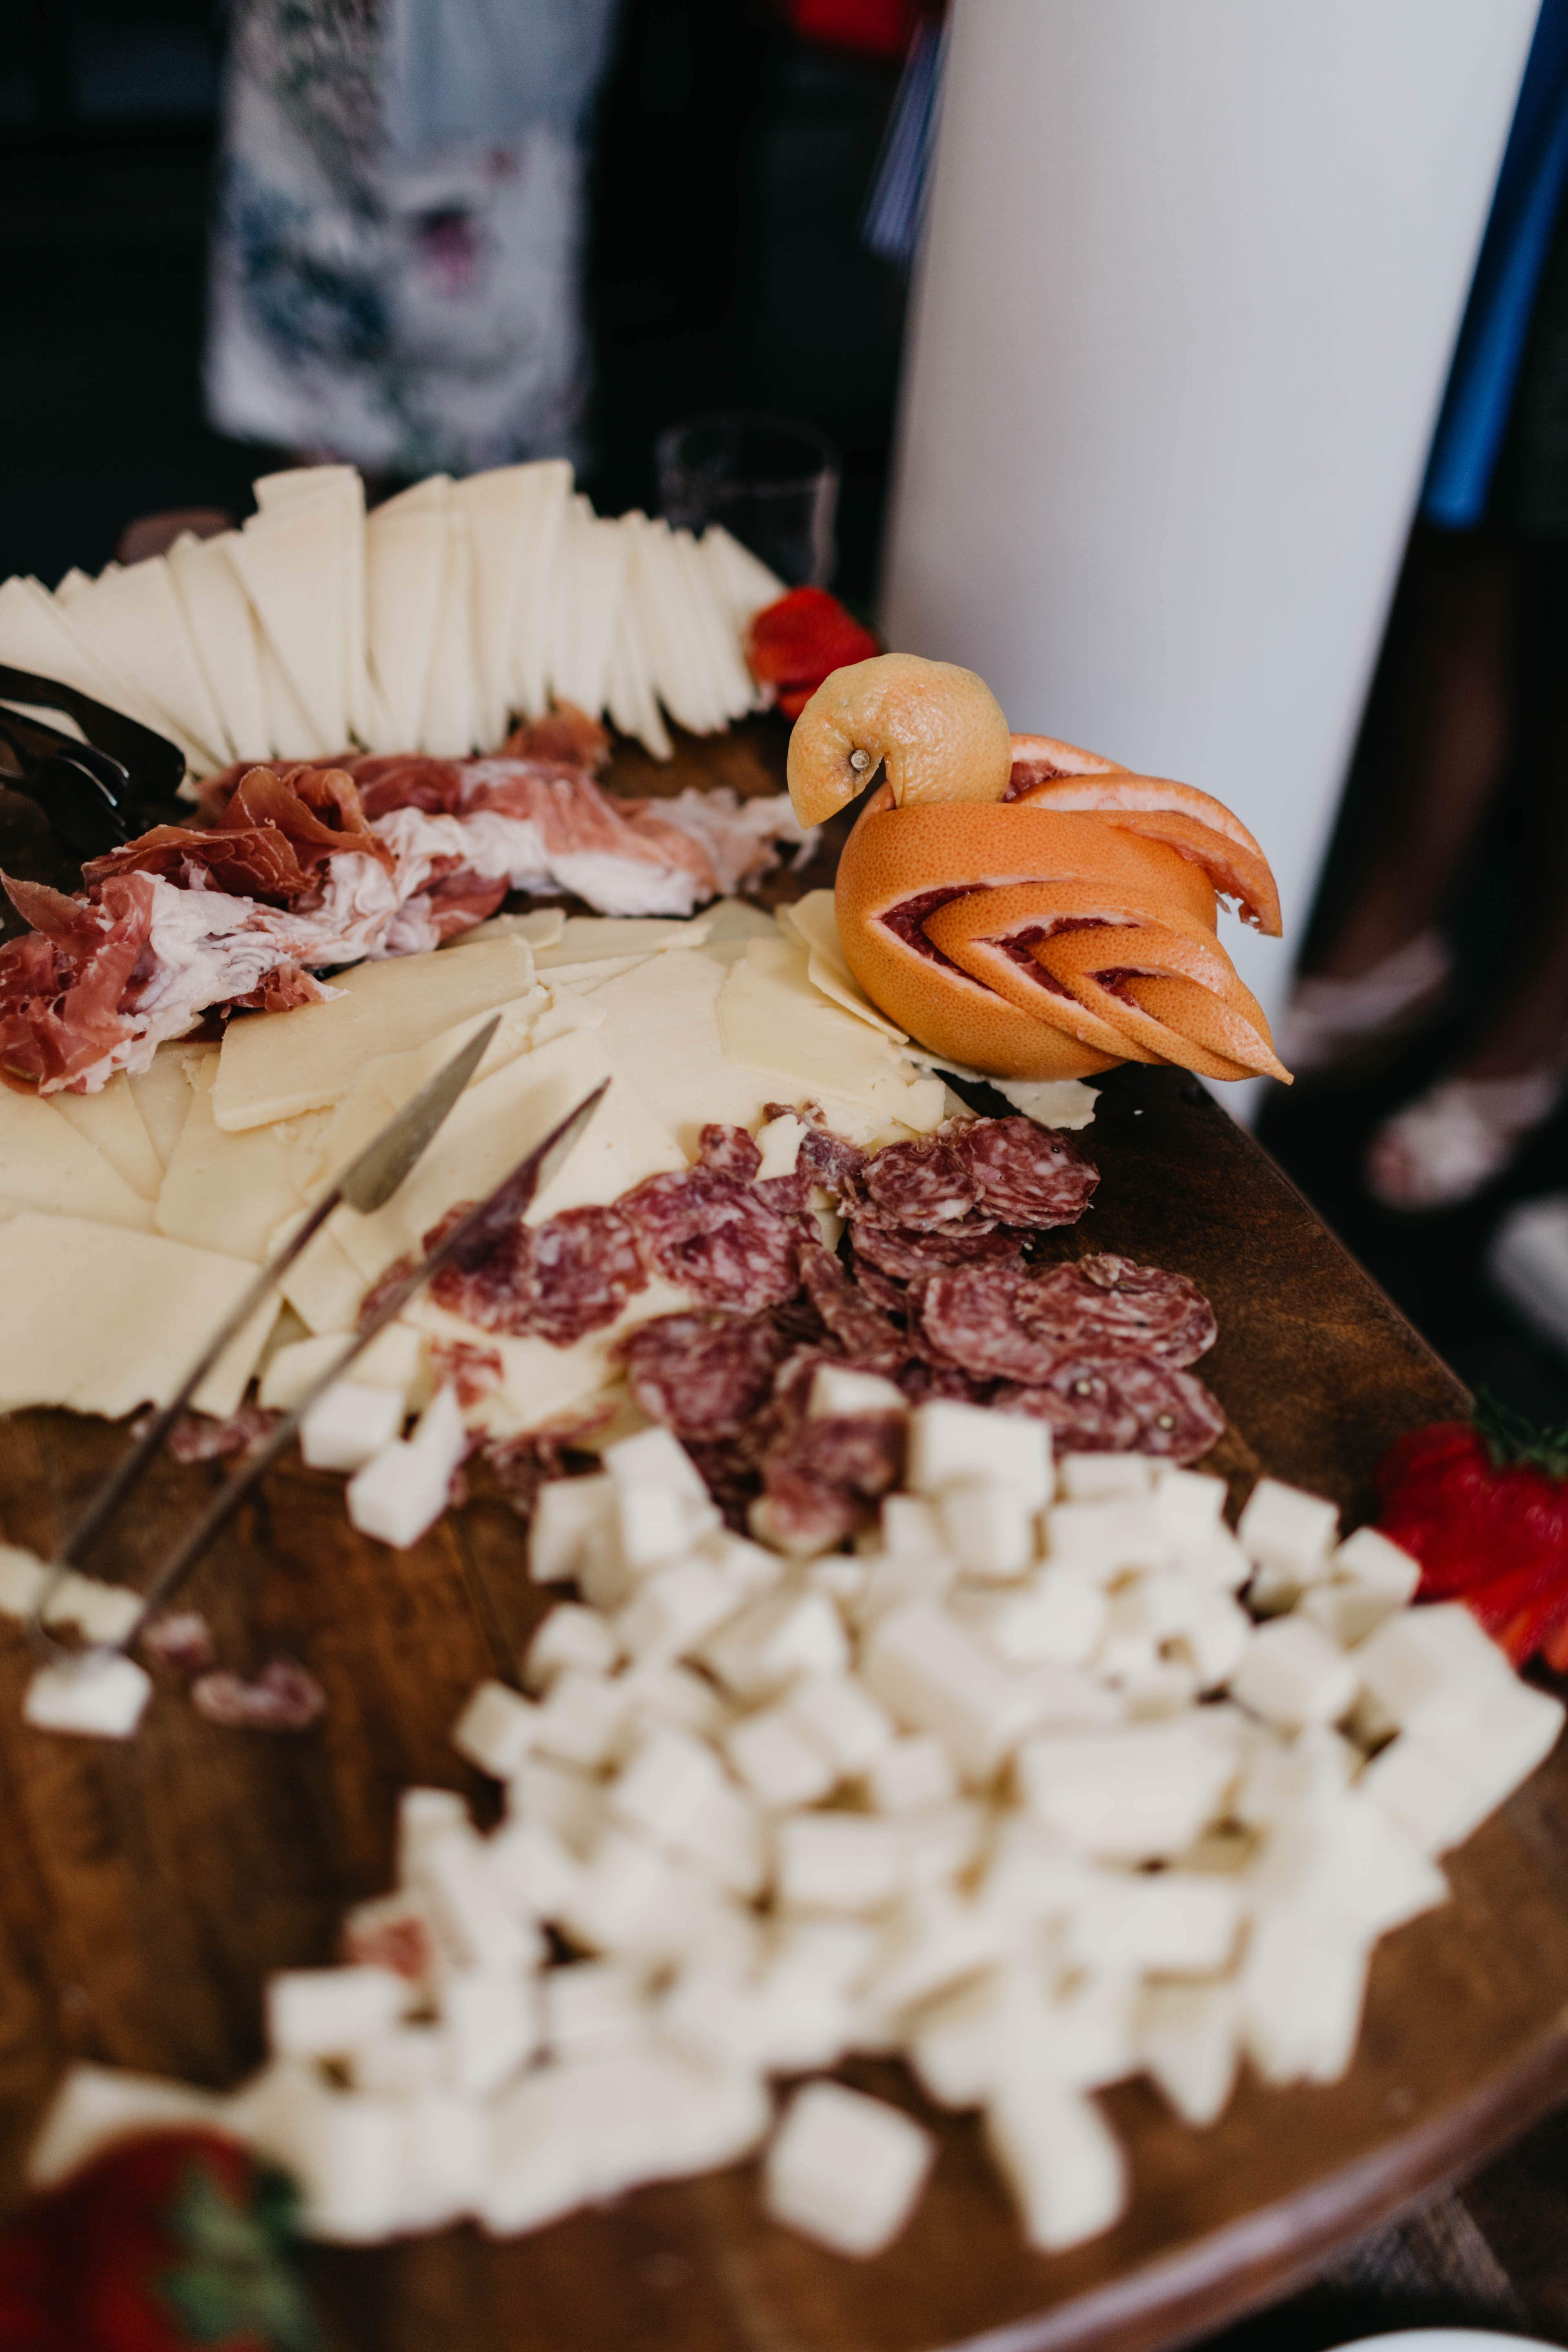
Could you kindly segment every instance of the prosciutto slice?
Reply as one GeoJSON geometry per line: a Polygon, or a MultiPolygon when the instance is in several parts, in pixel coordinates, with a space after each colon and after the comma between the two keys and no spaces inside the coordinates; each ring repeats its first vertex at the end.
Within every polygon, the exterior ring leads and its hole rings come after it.
{"type": "Polygon", "coordinates": [[[615,802],[562,751],[594,756],[565,724],[531,749],[471,761],[348,756],[335,764],[235,767],[205,784],[196,825],[162,825],[84,868],[85,893],[78,898],[0,877],[31,931],[0,949],[0,1077],[37,1092],[98,1090],[116,1070],[144,1070],[163,1041],[186,1034],[210,1008],[246,1005],[279,1011],[331,992],[311,975],[364,959],[428,950],[493,913],[510,890],[576,895],[603,914],[679,917],[773,860],[775,842],[804,843],[784,794],[736,812],[724,856],[704,844],[726,824],[725,794],[682,795],[712,803],[700,829],[679,820],[679,803],[615,802]]]}

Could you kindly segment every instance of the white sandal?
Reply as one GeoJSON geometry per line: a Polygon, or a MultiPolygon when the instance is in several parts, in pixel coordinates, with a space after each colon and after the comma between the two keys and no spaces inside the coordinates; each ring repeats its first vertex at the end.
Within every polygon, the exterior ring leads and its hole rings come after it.
{"type": "Polygon", "coordinates": [[[1474,1196],[1510,1163],[1525,1136],[1551,1113],[1563,1087],[1560,1072],[1536,1072],[1522,1076],[1490,1080],[1443,1079],[1379,1126],[1367,1155],[1366,1181],[1373,1196],[1388,1208],[1406,1211],[1453,1206],[1474,1196]]]}
{"type": "Polygon", "coordinates": [[[1357,1044],[1399,1034],[1436,1003],[1452,973],[1452,956],[1441,934],[1429,929],[1354,980],[1310,976],[1298,980],[1275,1036],[1279,1056],[1295,1074],[1304,1075],[1329,1067],[1357,1044]]]}

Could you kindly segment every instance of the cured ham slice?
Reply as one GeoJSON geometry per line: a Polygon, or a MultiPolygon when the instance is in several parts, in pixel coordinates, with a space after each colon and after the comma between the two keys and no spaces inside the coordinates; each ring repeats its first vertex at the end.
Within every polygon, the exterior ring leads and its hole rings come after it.
{"type": "Polygon", "coordinates": [[[143,1071],[162,1041],[186,1034],[208,1009],[244,1004],[281,1011],[323,993],[311,973],[370,958],[427,950],[492,915],[509,890],[575,894],[602,914],[679,917],[773,862],[774,840],[802,841],[786,798],[708,812],[700,829],[679,804],[621,803],[607,797],[579,761],[597,756],[599,730],[578,713],[559,713],[518,736],[519,752],[479,760],[358,756],[335,763],[231,767],[204,787],[197,825],[162,825],[84,868],[85,895],[76,898],[20,882],[5,884],[31,932],[0,950],[0,1076],[37,1091],[97,1091],[116,1070],[143,1071]],[[531,756],[521,747],[535,733],[553,757],[531,756]]]}

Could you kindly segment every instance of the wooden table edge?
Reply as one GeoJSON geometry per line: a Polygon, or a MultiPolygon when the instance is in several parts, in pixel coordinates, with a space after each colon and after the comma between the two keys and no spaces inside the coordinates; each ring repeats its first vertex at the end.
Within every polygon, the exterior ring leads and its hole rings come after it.
{"type": "Polygon", "coordinates": [[[1395,2141],[1384,2143],[1309,2189],[1255,2210],[1173,2256],[1160,2259],[1039,2314],[957,2340],[944,2352],[1079,2352],[1113,2345],[1118,2352],[1171,2352],[1309,2285],[1321,2263],[1376,2228],[1417,2209],[1502,2152],[1568,2095],[1568,2013],[1566,2007],[1520,2059],[1478,2089],[1395,2141]]]}

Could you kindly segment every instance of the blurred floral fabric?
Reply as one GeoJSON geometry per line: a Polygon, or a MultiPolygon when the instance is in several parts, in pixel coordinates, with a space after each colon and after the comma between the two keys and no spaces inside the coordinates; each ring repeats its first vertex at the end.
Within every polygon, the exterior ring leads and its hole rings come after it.
{"type": "Polygon", "coordinates": [[[236,0],[231,23],[211,273],[205,395],[214,425],[232,436],[338,457],[383,473],[465,472],[520,457],[572,452],[587,388],[580,284],[585,124],[605,61],[616,0],[236,0]]]}

